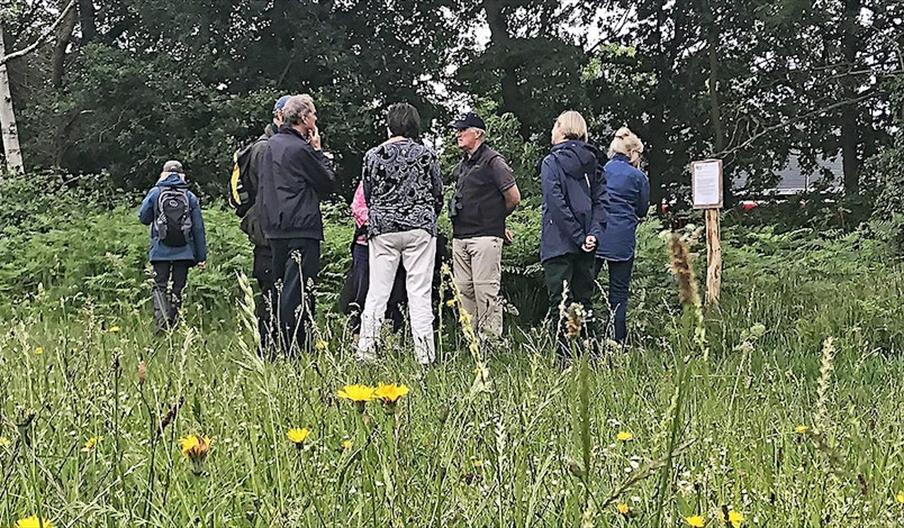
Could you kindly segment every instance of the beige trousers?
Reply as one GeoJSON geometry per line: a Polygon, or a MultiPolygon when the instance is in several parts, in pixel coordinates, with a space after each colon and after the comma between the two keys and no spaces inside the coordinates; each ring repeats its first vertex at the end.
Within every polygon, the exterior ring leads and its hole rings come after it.
{"type": "Polygon", "coordinates": [[[374,351],[398,267],[400,263],[405,266],[410,323],[417,362],[424,364],[432,363],[435,358],[435,348],[433,332],[432,286],[436,249],[436,238],[423,230],[417,229],[408,231],[389,233],[376,236],[369,240],[369,286],[362,316],[361,331],[358,346],[357,359],[364,361],[370,361],[376,358],[374,351]]]}
{"type": "Polygon", "coordinates": [[[487,337],[498,337],[502,335],[503,321],[503,314],[500,290],[501,278],[501,261],[503,242],[502,238],[489,236],[471,238],[453,239],[453,277],[462,297],[462,308],[471,315],[476,335],[487,337]]]}

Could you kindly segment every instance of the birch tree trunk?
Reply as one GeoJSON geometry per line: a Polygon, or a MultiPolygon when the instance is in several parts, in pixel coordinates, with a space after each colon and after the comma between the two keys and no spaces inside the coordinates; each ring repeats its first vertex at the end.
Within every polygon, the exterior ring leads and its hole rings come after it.
{"type": "MultiPolygon", "coordinates": [[[[2,139],[7,168],[13,172],[24,173],[24,166],[19,141],[6,64],[4,61],[0,66],[0,129],[2,129],[2,139]]],[[[0,20],[0,57],[5,57],[6,53],[4,41],[4,33],[2,20],[0,20]]],[[[0,179],[2,179],[2,172],[0,172],[0,179]]]]}

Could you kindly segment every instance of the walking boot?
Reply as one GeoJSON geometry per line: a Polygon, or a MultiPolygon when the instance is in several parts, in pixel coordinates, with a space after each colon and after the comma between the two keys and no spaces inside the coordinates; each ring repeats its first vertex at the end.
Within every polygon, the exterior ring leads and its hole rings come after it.
{"type": "Polygon", "coordinates": [[[169,318],[171,307],[166,295],[165,292],[155,288],[153,291],[152,296],[154,311],[155,329],[155,333],[159,335],[169,330],[170,329],[169,318]]]}
{"type": "Polygon", "coordinates": [[[168,313],[168,323],[171,328],[175,328],[179,320],[180,310],[182,302],[181,296],[173,294],[170,297],[170,309],[168,313]]]}

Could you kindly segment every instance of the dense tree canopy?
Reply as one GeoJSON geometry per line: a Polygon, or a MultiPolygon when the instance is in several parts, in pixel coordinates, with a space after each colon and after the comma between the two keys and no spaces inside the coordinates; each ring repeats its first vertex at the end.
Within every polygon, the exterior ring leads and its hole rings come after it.
{"type": "MultiPolygon", "coordinates": [[[[817,159],[842,156],[847,190],[856,193],[865,162],[891,144],[895,131],[893,93],[901,86],[891,81],[902,72],[903,3],[892,0],[644,0],[542,1],[507,0],[185,1],[163,0],[78,0],[52,36],[32,54],[9,61],[11,87],[27,167],[61,167],[73,173],[105,172],[123,188],[146,187],[165,158],[182,157],[196,182],[218,194],[233,150],[256,135],[268,120],[273,99],[283,93],[311,92],[316,97],[326,144],[338,157],[343,192],[348,195],[358,175],[361,155],[383,136],[382,112],[392,102],[406,100],[419,107],[430,139],[446,135],[445,125],[456,110],[470,105],[512,117],[502,122],[522,179],[534,179],[530,157],[542,155],[554,116],[570,107],[586,113],[597,141],[605,146],[609,132],[626,123],[647,142],[647,164],[656,197],[671,184],[687,181],[686,168],[692,159],[714,156],[725,158],[728,180],[743,172],[754,187],[767,185],[792,152],[813,170],[817,159]]],[[[69,2],[57,0],[16,0],[2,9],[7,53],[34,41],[69,2]]]]}

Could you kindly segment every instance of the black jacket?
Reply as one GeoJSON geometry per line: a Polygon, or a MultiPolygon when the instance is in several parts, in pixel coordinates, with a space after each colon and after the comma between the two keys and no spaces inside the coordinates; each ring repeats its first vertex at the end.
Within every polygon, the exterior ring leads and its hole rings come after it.
{"type": "Polygon", "coordinates": [[[255,246],[270,246],[263,232],[260,219],[261,201],[259,190],[260,173],[269,138],[276,134],[279,129],[272,123],[265,128],[264,132],[251,147],[248,177],[246,181],[249,187],[248,191],[255,197],[255,201],[242,218],[240,226],[255,246]]]}
{"type": "Polygon", "coordinates": [[[315,149],[294,129],[285,125],[267,141],[267,148],[263,156],[260,173],[259,192],[260,217],[262,230],[268,239],[309,238],[323,240],[323,226],[319,201],[334,191],[335,177],[329,161],[321,151],[315,149]]]}

